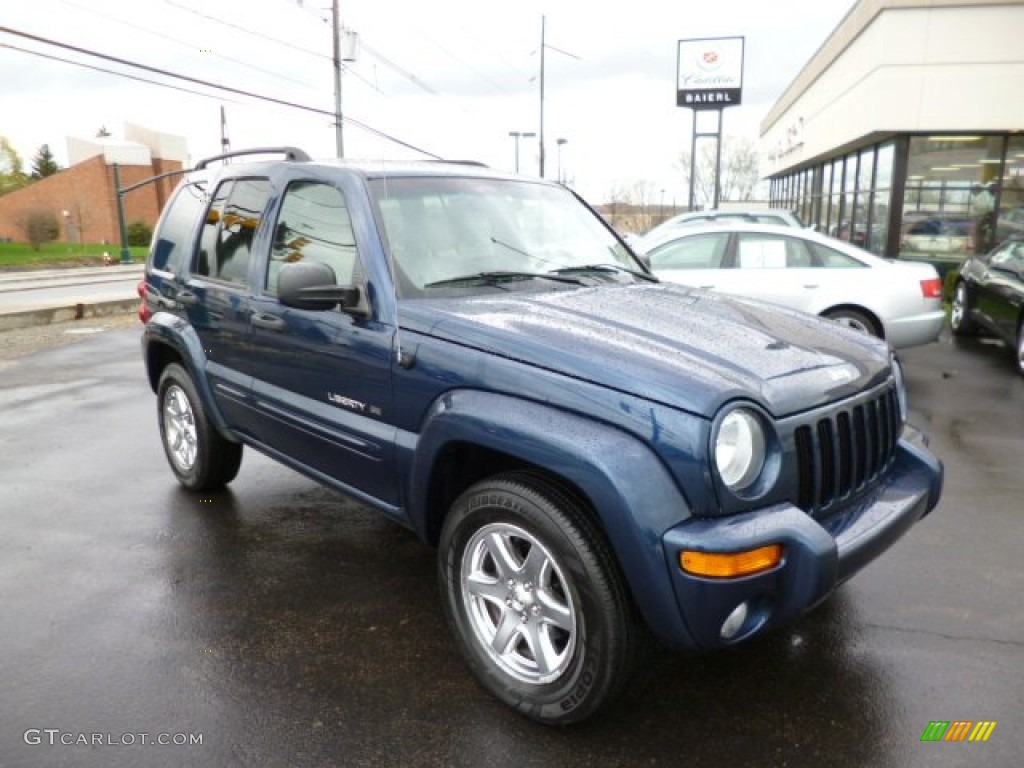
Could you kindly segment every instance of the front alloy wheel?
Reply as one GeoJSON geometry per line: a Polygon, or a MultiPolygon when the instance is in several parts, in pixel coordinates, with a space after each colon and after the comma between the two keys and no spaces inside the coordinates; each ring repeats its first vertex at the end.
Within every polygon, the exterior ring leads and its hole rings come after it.
{"type": "Polygon", "coordinates": [[[511,472],[478,482],[456,500],[445,519],[439,546],[439,573],[446,615],[465,659],[480,683],[499,699],[533,719],[546,724],[567,724],[585,719],[609,703],[627,682],[637,655],[641,630],[635,609],[609,545],[586,506],[586,501],[554,480],[529,472],[511,472]]]}
{"type": "Polygon", "coordinates": [[[541,684],[555,680],[565,671],[572,658],[578,631],[577,608],[572,597],[573,591],[560,565],[539,540],[524,529],[504,523],[494,523],[477,530],[467,543],[463,556],[461,598],[477,641],[487,651],[493,662],[507,674],[524,683],[541,684]]]}

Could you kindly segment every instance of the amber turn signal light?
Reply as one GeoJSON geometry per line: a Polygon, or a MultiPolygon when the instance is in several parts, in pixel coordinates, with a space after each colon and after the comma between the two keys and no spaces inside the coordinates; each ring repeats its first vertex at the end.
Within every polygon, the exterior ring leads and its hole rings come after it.
{"type": "Polygon", "coordinates": [[[733,553],[714,553],[685,550],[681,551],[679,557],[680,564],[683,570],[693,575],[717,578],[732,578],[759,573],[773,568],[781,562],[784,550],[783,545],[775,544],[751,550],[733,553]]]}

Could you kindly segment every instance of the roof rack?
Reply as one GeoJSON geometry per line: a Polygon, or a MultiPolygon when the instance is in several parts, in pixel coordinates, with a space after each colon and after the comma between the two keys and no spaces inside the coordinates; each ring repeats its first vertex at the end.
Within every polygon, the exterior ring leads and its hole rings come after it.
{"type": "Polygon", "coordinates": [[[441,164],[465,165],[488,168],[486,164],[482,162],[474,160],[441,159],[435,158],[426,160],[425,162],[441,164]]]}
{"type": "Polygon", "coordinates": [[[286,161],[299,162],[311,161],[310,156],[304,151],[295,147],[286,147],[267,147],[233,151],[206,158],[197,163],[194,170],[200,170],[206,168],[211,162],[236,157],[261,154],[274,154],[283,153],[286,161]]]}

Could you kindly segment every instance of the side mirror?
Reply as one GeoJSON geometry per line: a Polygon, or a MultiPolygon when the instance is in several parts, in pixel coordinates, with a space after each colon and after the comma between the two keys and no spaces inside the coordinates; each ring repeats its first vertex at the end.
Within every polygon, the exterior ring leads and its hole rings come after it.
{"type": "Polygon", "coordinates": [[[343,309],[356,307],[360,300],[360,288],[353,286],[338,286],[334,271],[329,265],[318,262],[306,262],[302,261],[283,265],[278,276],[278,298],[283,305],[295,308],[316,311],[329,310],[340,304],[343,309]]]}

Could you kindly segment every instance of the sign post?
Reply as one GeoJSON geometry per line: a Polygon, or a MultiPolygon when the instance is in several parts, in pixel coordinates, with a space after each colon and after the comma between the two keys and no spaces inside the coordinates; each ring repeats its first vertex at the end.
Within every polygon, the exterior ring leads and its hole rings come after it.
{"type": "Polygon", "coordinates": [[[678,40],[676,105],[693,110],[689,190],[689,209],[693,210],[695,203],[695,182],[697,166],[697,138],[712,137],[716,139],[716,152],[713,208],[719,206],[722,129],[722,113],[725,107],[740,105],[742,96],[743,62],[745,37],[725,37],[682,40],[678,40]],[[715,111],[714,130],[698,130],[697,114],[702,111],[715,111]]]}

